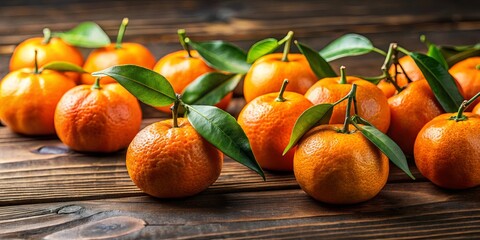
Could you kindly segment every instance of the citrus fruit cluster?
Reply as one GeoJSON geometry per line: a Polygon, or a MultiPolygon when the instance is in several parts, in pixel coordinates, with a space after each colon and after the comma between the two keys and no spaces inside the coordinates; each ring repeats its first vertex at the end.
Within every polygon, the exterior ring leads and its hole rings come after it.
{"type": "Polygon", "coordinates": [[[254,43],[247,53],[235,45],[224,41],[198,42],[188,37],[183,29],[177,31],[182,50],[168,54],[156,62],[152,53],[142,44],[122,42],[129,20],[125,18],[120,26],[116,41],[112,43],[100,27],[93,22],[85,22],[66,32],[53,32],[44,28],[44,37],[28,39],[17,46],[11,58],[9,74],[0,83],[0,120],[14,132],[27,135],[57,134],[60,140],[73,150],[84,152],[112,152],[127,148],[126,167],[133,182],[144,192],[159,198],[176,198],[194,195],[204,190],[216,181],[221,172],[224,154],[254,171],[264,178],[263,170],[293,172],[301,188],[318,201],[336,204],[348,204],[366,201],[379,193],[386,183],[389,175],[389,160],[412,178],[405,155],[412,156],[421,174],[439,186],[447,188],[469,188],[480,184],[479,132],[480,108],[478,97],[480,90],[478,46],[455,48],[435,45],[423,39],[429,49],[427,54],[411,52],[393,42],[386,52],[377,48],[366,38],[357,34],[344,35],[317,51],[295,40],[291,30],[282,39],[268,38],[254,43]],[[371,52],[382,54],[386,59],[380,67],[381,75],[374,77],[347,75],[345,66],[340,68],[339,74],[330,67],[330,61],[371,52]],[[142,112],[137,99],[171,115],[170,119],[152,124],[140,131],[142,112]],[[237,119],[225,112],[236,88],[242,80],[245,105],[237,119]],[[85,61],[77,47],[94,48],[85,61]],[[301,53],[290,53],[293,43],[301,53]],[[274,52],[283,45],[283,53],[274,52]]]}

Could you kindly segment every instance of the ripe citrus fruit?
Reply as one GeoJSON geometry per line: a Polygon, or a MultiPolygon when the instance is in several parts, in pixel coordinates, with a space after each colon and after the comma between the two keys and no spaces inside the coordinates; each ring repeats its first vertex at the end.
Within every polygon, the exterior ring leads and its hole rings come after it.
{"type": "Polygon", "coordinates": [[[473,97],[476,93],[480,92],[480,57],[471,57],[457,63],[450,68],[449,72],[454,78],[457,82],[461,93],[462,91],[464,99],[469,99],[473,97]]]}
{"type": "MultiPolygon", "coordinates": [[[[398,87],[405,87],[409,82],[407,76],[412,82],[420,80],[425,79],[422,72],[418,67],[413,59],[409,56],[402,56],[398,61],[401,66],[397,66],[395,69],[395,65],[392,65],[389,70],[389,74],[393,77],[395,76],[395,70],[397,73],[396,79],[398,87]]],[[[382,80],[377,86],[383,91],[387,98],[393,96],[397,91],[393,84],[382,80]]]]}
{"type": "MultiPolygon", "coordinates": [[[[95,72],[115,65],[130,64],[135,64],[150,69],[152,69],[155,63],[155,59],[151,52],[147,48],[140,44],[136,43],[122,43],[123,34],[128,23],[128,19],[124,19],[120,28],[119,34],[116,42],[104,47],[96,49],[90,53],[85,62],[84,66],[84,70],[88,72],[95,72]]],[[[82,74],[82,83],[92,85],[96,78],[88,74],[82,74]]],[[[116,82],[113,78],[109,77],[102,78],[102,82],[107,83],[112,83],[116,82]]]]}
{"type": "Polygon", "coordinates": [[[113,152],[127,147],[138,132],[140,128],[142,115],[139,103],[136,98],[132,95],[119,84],[108,84],[100,86],[97,81],[95,85],[80,85],[70,90],[62,97],[57,106],[55,113],[55,128],[58,136],[62,142],[73,150],[87,152],[113,152]]]}
{"type": "Polygon", "coordinates": [[[436,99],[426,80],[418,80],[407,85],[407,87],[400,93],[388,99],[391,114],[390,125],[387,135],[398,144],[405,154],[412,155],[416,137],[424,125],[437,116],[444,113],[443,109],[436,99]]]}
{"type": "MultiPolygon", "coordinates": [[[[34,51],[38,50],[37,58],[39,68],[46,64],[53,61],[66,61],[77,65],[82,66],[84,62],[82,54],[76,47],[69,45],[59,38],[54,37],[52,38],[43,38],[38,37],[25,40],[16,47],[10,59],[10,71],[18,70],[22,68],[34,68],[35,56],[34,51]]],[[[80,77],[79,73],[69,72],[64,74],[78,82],[80,77]]]]}
{"type": "Polygon", "coordinates": [[[350,204],[362,202],[370,199],[377,195],[386,184],[389,172],[389,165],[388,158],[372,143],[363,136],[357,129],[349,133],[339,133],[343,126],[339,124],[333,125],[320,125],[307,132],[299,142],[294,157],[294,172],[296,180],[304,191],[317,200],[328,203],[335,204],[350,204]]]}
{"type": "Polygon", "coordinates": [[[151,124],[139,132],[130,145],[127,152],[126,163],[127,169],[131,179],[140,189],[150,195],[161,198],[180,198],[194,195],[204,190],[214,183],[220,174],[223,162],[223,153],[221,152],[199,135],[186,119],[178,118],[178,127],[173,127],[173,120],[167,120],[151,124]]]}
{"type": "MultiPolygon", "coordinates": [[[[170,83],[176,93],[180,93],[191,83],[200,76],[206,73],[216,71],[207,65],[200,57],[197,51],[193,50],[190,50],[190,57],[186,50],[182,50],[176,52],[170,53],[159,60],[154,67],[153,70],[164,76],[170,83]]],[[[232,97],[232,93],[230,93],[222,99],[216,106],[222,109],[226,109],[232,97]]],[[[158,107],[162,112],[171,113],[170,107],[158,107]]]]}
{"type": "Polygon", "coordinates": [[[280,93],[272,93],[263,95],[256,98],[250,102],[243,108],[238,117],[238,122],[247,135],[255,157],[261,167],[269,170],[284,171],[293,171],[293,159],[294,149],[292,149],[282,156],[283,151],[289,142],[290,136],[294,125],[298,117],[307,109],[314,105],[302,95],[294,92],[284,92],[284,86],[280,93]]]}
{"type": "Polygon", "coordinates": [[[14,132],[29,135],[42,135],[55,134],[54,123],[54,114],[55,108],[62,95],[70,89],[76,86],[75,81],[61,73],[50,70],[44,70],[40,72],[32,68],[24,68],[11,72],[4,77],[0,84],[0,120],[14,132]]]}
{"type": "Polygon", "coordinates": [[[244,95],[246,102],[251,102],[254,98],[268,93],[277,92],[280,88],[284,79],[288,79],[290,83],[287,88],[287,91],[295,92],[303,94],[307,91],[309,87],[313,85],[318,79],[312,71],[306,58],[300,54],[288,54],[288,61],[282,61],[282,53],[276,53],[272,54],[266,55],[256,60],[247,73],[244,82],[244,95]]]}
{"type": "Polygon", "coordinates": [[[452,189],[461,189],[468,188],[480,185],[480,116],[470,113],[464,113],[466,119],[458,121],[449,118],[456,114],[449,113],[438,116],[424,126],[419,133],[416,139],[414,149],[414,156],[416,164],[421,174],[440,187],[452,189]]]}
{"type": "MultiPolygon", "coordinates": [[[[386,97],[377,86],[367,81],[354,77],[348,76],[345,83],[342,83],[342,77],[326,78],[322,79],[316,83],[305,93],[305,97],[310,100],[313,104],[329,103],[333,103],[339,100],[345,96],[350,92],[353,83],[358,85],[356,96],[358,109],[358,115],[365,119],[375,126],[376,128],[385,133],[387,131],[390,124],[390,111],[386,97]]],[[[330,124],[343,123],[345,119],[345,115],[347,103],[344,101],[336,106],[333,111],[330,121],[330,124]]]]}

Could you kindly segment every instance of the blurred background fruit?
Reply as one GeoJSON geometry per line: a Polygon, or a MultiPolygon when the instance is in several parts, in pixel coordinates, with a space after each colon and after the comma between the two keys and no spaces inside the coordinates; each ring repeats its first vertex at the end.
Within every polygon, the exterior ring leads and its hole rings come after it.
{"type": "MultiPolygon", "coordinates": [[[[128,18],[123,19],[123,20],[118,33],[116,43],[112,43],[105,47],[99,48],[92,51],[87,58],[83,67],[88,72],[95,72],[116,65],[129,64],[133,64],[152,69],[155,63],[155,58],[148,48],[142,45],[142,44],[130,42],[122,42],[126,28],[128,24],[128,18]]],[[[88,74],[82,74],[82,84],[93,84],[96,78],[88,74]]],[[[107,77],[103,81],[106,83],[114,83],[115,81],[113,78],[107,77]]]]}

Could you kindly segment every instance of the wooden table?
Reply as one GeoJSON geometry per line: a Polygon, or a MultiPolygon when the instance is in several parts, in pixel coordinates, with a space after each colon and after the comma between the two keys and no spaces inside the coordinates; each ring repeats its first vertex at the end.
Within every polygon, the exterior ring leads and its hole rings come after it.
{"type": "MultiPolygon", "coordinates": [[[[0,238],[37,238],[58,239],[87,238],[152,239],[169,238],[320,238],[480,238],[480,188],[461,191],[448,191],[437,188],[422,177],[412,162],[410,165],[417,180],[413,181],[393,166],[387,185],[377,197],[365,203],[348,206],[336,206],[319,203],[306,195],[298,186],[292,174],[267,173],[267,181],[262,181],[260,177],[239,164],[227,158],[219,180],[206,191],[194,197],[178,200],[160,200],[141,193],[130,180],[125,167],[125,151],[109,155],[88,155],[70,151],[54,136],[32,138],[14,134],[4,127],[0,127],[0,238]]],[[[423,32],[431,41],[442,44],[470,44],[478,42],[480,34],[479,2],[470,1],[352,1],[217,1],[70,1],[54,0],[44,4],[31,1],[1,1],[0,6],[0,73],[3,77],[8,71],[8,60],[15,45],[27,38],[40,35],[44,25],[56,30],[67,30],[82,21],[93,20],[100,24],[111,36],[115,36],[121,18],[127,16],[131,19],[125,40],[144,43],[154,52],[157,58],[180,48],[175,33],[177,28],[186,28],[191,37],[198,40],[221,39],[232,41],[246,48],[259,39],[271,36],[280,38],[289,30],[294,30],[297,38],[317,49],[347,32],[357,32],[370,38],[376,46],[385,49],[391,41],[395,41],[412,50],[425,50],[418,37],[423,32]]],[[[374,54],[341,60],[332,63],[335,67],[346,65],[351,74],[378,75],[382,58],[374,54]]],[[[167,117],[144,105],[144,126],[167,117]]],[[[238,95],[229,109],[235,115],[244,104],[238,95]]]]}

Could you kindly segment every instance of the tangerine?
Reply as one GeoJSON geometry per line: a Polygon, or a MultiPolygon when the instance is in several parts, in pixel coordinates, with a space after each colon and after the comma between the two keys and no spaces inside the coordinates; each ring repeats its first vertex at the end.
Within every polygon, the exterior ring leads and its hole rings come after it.
{"type": "Polygon", "coordinates": [[[289,79],[289,84],[286,91],[296,92],[302,94],[304,94],[318,79],[311,69],[307,60],[304,55],[294,53],[288,54],[288,61],[282,61],[283,53],[272,53],[264,56],[255,61],[245,76],[244,85],[244,96],[247,103],[257,97],[268,93],[277,92],[280,88],[284,79],[289,79]]]}
{"type": "MultiPolygon", "coordinates": [[[[135,64],[150,69],[155,65],[155,59],[151,52],[143,45],[136,43],[122,43],[124,32],[129,20],[126,17],[122,22],[117,39],[117,43],[112,43],[104,47],[96,49],[90,53],[85,62],[84,66],[84,70],[88,72],[95,72],[115,65],[130,64],[135,64]]],[[[82,83],[90,85],[94,84],[96,78],[88,74],[82,74],[82,83]]],[[[103,83],[112,83],[116,82],[112,77],[105,77],[101,79],[103,83]]]]}
{"type": "Polygon", "coordinates": [[[272,93],[263,95],[256,98],[250,102],[243,108],[238,117],[238,122],[246,134],[249,140],[256,159],[262,168],[279,171],[293,171],[293,161],[294,149],[292,149],[283,156],[283,151],[289,142],[290,136],[294,125],[298,117],[307,109],[314,105],[301,94],[293,92],[284,92],[286,84],[285,82],[280,93],[272,93]]]}
{"type": "MultiPolygon", "coordinates": [[[[309,88],[304,96],[314,104],[329,103],[333,103],[341,99],[349,93],[354,82],[358,86],[356,96],[358,111],[358,115],[365,119],[375,126],[376,128],[385,133],[388,129],[390,124],[390,111],[386,97],[378,87],[370,82],[363,80],[359,78],[350,76],[344,77],[344,68],[341,68],[342,75],[341,77],[325,78],[319,81],[309,88]]],[[[330,124],[344,123],[345,118],[345,113],[347,105],[345,101],[335,106],[330,120],[330,124]]]]}
{"type": "Polygon", "coordinates": [[[419,133],[416,139],[414,147],[414,154],[415,162],[421,174],[435,184],[441,187],[451,189],[464,189],[480,185],[480,116],[472,113],[464,113],[463,117],[456,121],[454,113],[447,113],[436,117],[425,125],[419,133]]]}
{"type": "Polygon", "coordinates": [[[107,84],[100,87],[98,78],[94,85],[81,85],[69,90],[61,99],[56,108],[54,121],[57,134],[61,141],[73,150],[87,152],[113,152],[127,147],[140,129],[142,114],[138,100],[119,84],[107,84]]]}
{"type": "Polygon", "coordinates": [[[362,202],[370,199],[377,195],[385,185],[387,181],[389,173],[389,165],[388,158],[372,143],[362,135],[360,131],[354,130],[344,134],[340,132],[343,127],[340,123],[331,125],[321,125],[314,128],[305,134],[299,142],[294,157],[294,172],[296,180],[304,191],[313,198],[320,201],[333,204],[352,204],[362,202]]]}
{"type": "Polygon", "coordinates": [[[28,68],[22,68],[22,69],[14,71],[6,75],[0,83],[0,120],[14,132],[29,135],[42,135],[55,134],[54,121],[54,117],[55,107],[64,93],[76,86],[74,80],[61,73],[50,70],[44,70],[40,72],[36,69],[28,68]]]}
{"type": "MultiPolygon", "coordinates": [[[[46,64],[53,61],[65,61],[79,66],[83,66],[84,60],[82,54],[77,48],[66,43],[61,39],[56,37],[52,37],[48,34],[43,38],[37,37],[28,39],[19,44],[15,49],[10,60],[10,71],[14,71],[23,68],[35,68],[35,49],[38,53],[36,59],[38,67],[41,67],[46,64]]],[[[76,82],[79,82],[80,74],[72,72],[64,73],[76,82]]]]}
{"type": "Polygon", "coordinates": [[[174,127],[172,119],[151,124],[140,131],[131,143],[127,151],[126,162],[127,169],[131,179],[140,189],[150,195],[160,198],[180,198],[194,195],[204,190],[214,183],[220,174],[223,162],[223,153],[216,148],[199,135],[186,119],[182,118],[178,118],[178,127],[174,127]]]}
{"type": "Polygon", "coordinates": [[[398,144],[405,154],[413,155],[413,149],[416,137],[424,125],[437,116],[445,112],[444,111],[429,86],[426,80],[418,80],[407,85],[406,88],[396,95],[389,98],[388,101],[390,108],[391,117],[390,122],[390,126],[388,130],[387,135],[398,144]]]}
{"type": "MultiPolygon", "coordinates": [[[[200,56],[196,50],[182,50],[168,54],[161,58],[152,69],[164,76],[171,84],[175,92],[180,93],[191,83],[200,76],[206,73],[216,71],[207,65],[200,56]]],[[[233,94],[234,93],[228,93],[216,106],[225,110],[228,106],[233,94]]],[[[169,107],[158,107],[156,108],[163,112],[170,113],[171,111],[169,107]]]]}
{"type": "Polygon", "coordinates": [[[473,97],[476,93],[480,92],[480,57],[472,57],[461,61],[452,66],[449,71],[456,81],[460,91],[465,99],[469,99],[473,97]]]}

